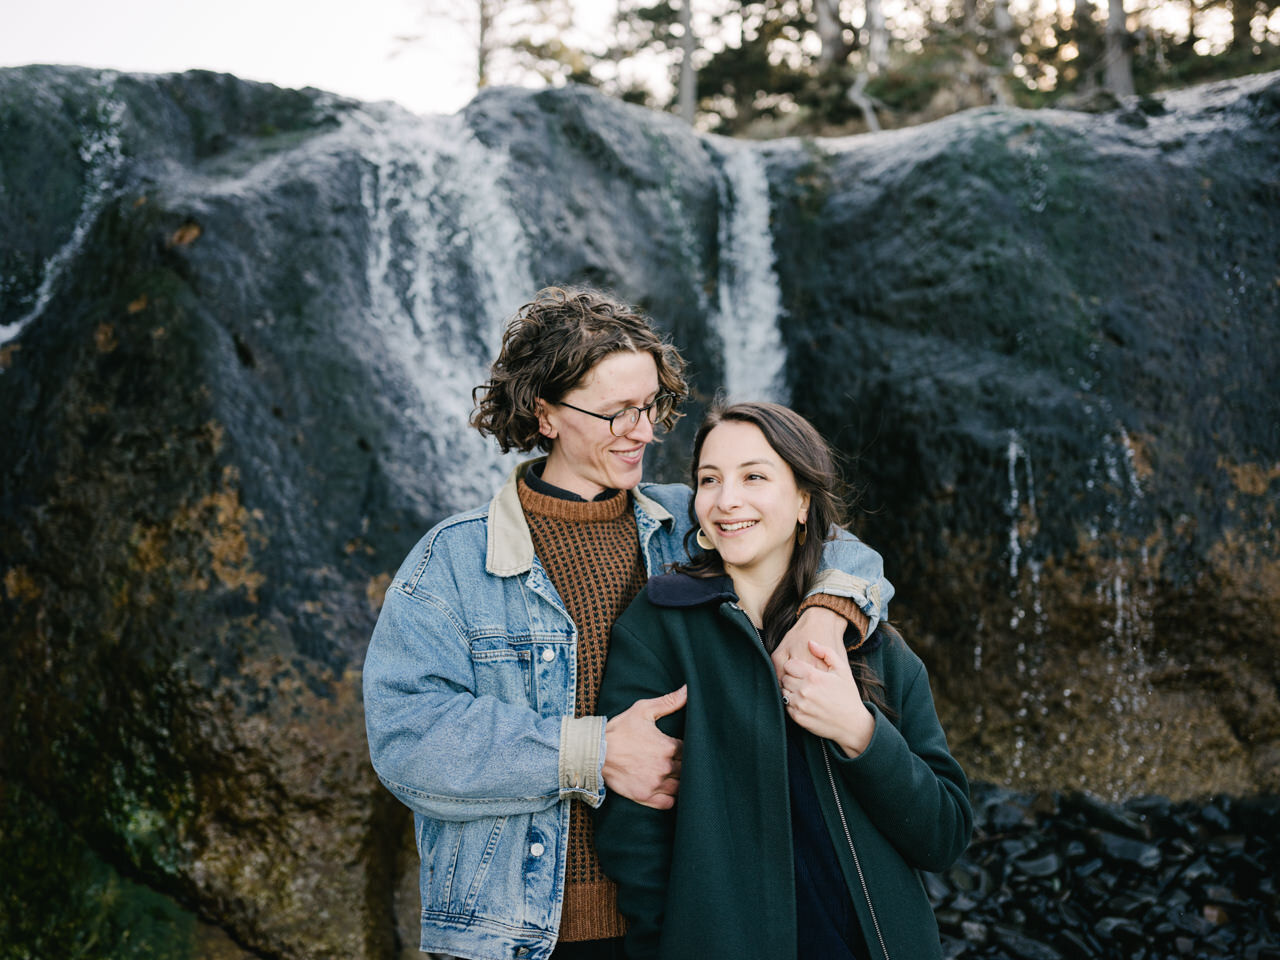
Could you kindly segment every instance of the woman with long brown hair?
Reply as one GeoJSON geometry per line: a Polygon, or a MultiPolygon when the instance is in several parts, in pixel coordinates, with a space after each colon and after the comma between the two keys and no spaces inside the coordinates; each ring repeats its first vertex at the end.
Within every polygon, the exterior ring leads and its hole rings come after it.
{"type": "Polygon", "coordinates": [[[771,960],[833,960],[941,957],[936,921],[916,871],[945,869],[968,843],[972,825],[966,777],[947,749],[923,665],[894,629],[883,623],[866,639],[852,630],[842,651],[809,643],[818,665],[789,659],[779,685],[769,656],[793,622],[818,566],[826,535],[842,519],[836,469],[829,449],[813,426],[793,411],[775,404],[745,403],[711,411],[697,433],[693,459],[692,531],[703,553],[650,582],[615,626],[599,704],[607,711],[679,685],[687,685],[687,706],[658,722],[662,730],[683,741],[680,797],[672,810],[652,810],[613,795],[597,814],[596,839],[602,866],[618,885],[618,905],[628,921],[628,958],[771,960]]]}

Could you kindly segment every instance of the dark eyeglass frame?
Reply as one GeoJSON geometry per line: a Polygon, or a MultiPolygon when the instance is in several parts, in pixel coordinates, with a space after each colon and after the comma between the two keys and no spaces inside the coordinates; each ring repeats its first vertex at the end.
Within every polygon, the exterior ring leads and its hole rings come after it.
{"type": "Polygon", "coordinates": [[[674,393],[660,393],[653,401],[642,407],[631,405],[612,415],[599,414],[562,401],[555,403],[597,419],[608,421],[611,434],[617,437],[622,437],[637,425],[641,414],[646,414],[651,424],[657,424],[672,412],[675,408],[678,398],[674,393]],[[620,434],[615,425],[621,417],[626,426],[620,434]],[[659,405],[666,406],[659,415],[659,405]]]}

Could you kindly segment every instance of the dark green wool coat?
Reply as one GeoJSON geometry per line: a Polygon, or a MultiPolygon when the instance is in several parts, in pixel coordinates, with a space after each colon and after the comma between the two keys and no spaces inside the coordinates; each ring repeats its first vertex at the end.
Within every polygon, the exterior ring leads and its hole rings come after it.
{"type": "MultiPolygon", "coordinates": [[[[616,715],[638,699],[658,696],[688,683],[687,708],[658,722],[663,731],[684,741],[680,791],[673,811],[654,811],[612,793],[597,813],[596,845],[604,871],[618,883],[620,908],[628,921],[627,956],[668,960],[796,960],[795,888],[784,712],[772,663],[749,619],[734,601],[727,579],[703,581],[674,574],[654,579],[615,625],[598,707],[604,715],[616,715]]],[[[883,682],[891,717],[869,704],[877,723],[868,749],[852,760],[830,742],[805,734],[806,759],[872,959],[916,960],[941,957],[937,925],[917,871],[946,869],[966,847],[973,827],[966,777],[949,751],[934,708],[925,666],[903,641],[893,636],[864,656],[883,682]]]]}

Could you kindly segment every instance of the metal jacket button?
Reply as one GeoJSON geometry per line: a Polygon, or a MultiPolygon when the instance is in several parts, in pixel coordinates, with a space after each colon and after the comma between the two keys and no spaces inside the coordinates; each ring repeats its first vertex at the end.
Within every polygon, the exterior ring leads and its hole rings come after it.
{"type": "Polygon", "coordinates": [[[531,855],[535,857],[539,857],[544,853],[545,849],[544,844],[536,842],[531,845],[530,850],[531,855]]]}
{"type": "Polygon", "coordinates": [[[542,660],[549,662],[555,659],[555,654],[554,650],[550,648],[545,648],[542,654],[542,660]]]}

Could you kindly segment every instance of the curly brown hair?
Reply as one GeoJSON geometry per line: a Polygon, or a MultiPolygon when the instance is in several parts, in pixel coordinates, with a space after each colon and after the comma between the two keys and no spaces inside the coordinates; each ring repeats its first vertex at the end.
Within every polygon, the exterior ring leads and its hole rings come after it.
{"type": "MultiPolygon", "coordinates": [[[[660,391],[684,401],[689,391],[684,375],[685,362],[677,350],[654,330],[648,317],[597,289],[581,287],[547,287],[519,309],[505,331],[499,355],[492,368],[490,379],[473,390],[474,409],[469,423],[478,430],[496,438],[502,451],[528,452],[536,447],[549,452],[553,442],[539,432],[538,399],[555,404],[579,383],[604,358],[616,352],[649,352],[657,367],[660,391]]],[[[669,430],[681,415],[674,409],[661,423],[669,430]]]]}

